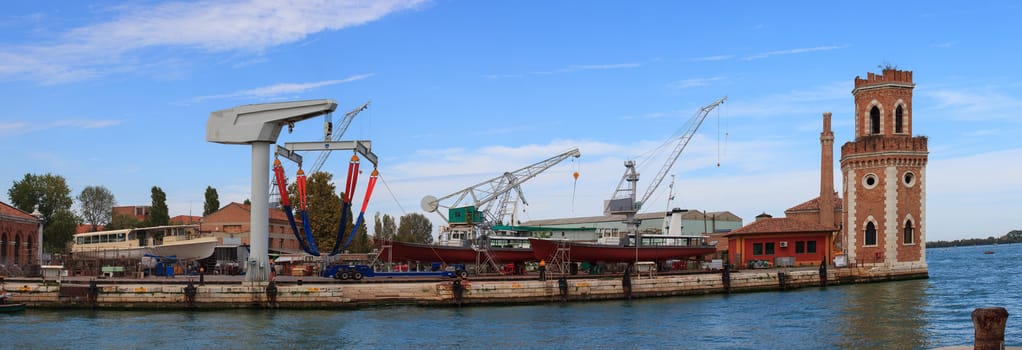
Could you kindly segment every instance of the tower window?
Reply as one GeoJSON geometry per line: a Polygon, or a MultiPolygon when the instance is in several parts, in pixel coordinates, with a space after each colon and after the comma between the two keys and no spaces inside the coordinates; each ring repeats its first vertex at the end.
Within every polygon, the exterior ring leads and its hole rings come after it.
{"type": "Polygon", "coordinates": [[[863,179],[863,184],[866,189],[872,189],[876,187],[878,183],[878,179],[876,175],[874,174],[867,174],[863,179]]]}
{"type": "Polygon", "coordinates": [[[870,122],[871,134],[880,134],[880,112],[877,106],[873,106],[870,112],[870,122]]]}
{"type": "Polygon", "coordinates": [[[911,172],[906,172],[903,177],[903,181],[906,186],[911,187],[914,185],[915,177],[913,173],[911,172]]]}
{"type": "Polygon", "coordinates": [[[899,105],[896,109],[895,130],[896,133],[903,133],[904,128],[903,127],[903,110],[902,106],[899,105]]]}
{"type": "Polygon", "coordinates": [[[904,228],[903,237],[903,244],[914,244],[914,235],[913,224],[911,220],[907,220],[904,228]]]}
{"type": "Polygon", "coordinates": [[[876,228],[873,222],[869,222],[866,227],[865,233],[864,242],[866,246],[877,246],[877,233],[876,228]]]}

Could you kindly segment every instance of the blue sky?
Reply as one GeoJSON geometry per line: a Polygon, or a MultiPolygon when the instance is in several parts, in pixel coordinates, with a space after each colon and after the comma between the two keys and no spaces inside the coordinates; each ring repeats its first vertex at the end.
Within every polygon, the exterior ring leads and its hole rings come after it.
{"type": "MultiPolygon", "coordinates": [[[[610,197],[629,159],[640,160],[641,193],[665,160],[648,154],[679,130],[698,108],[726,95],[729,101],[710,114],[673,169],[676,199],[669,206],[711,211],[730,210],[750,223],[760,212],[783,216],[783,210],[818,195],[820,114],[833,111],[837,147],[852,138],[852,80],[887,63],[914,72],[914,132],[930,137],[925,227],[929,240],[998,236],[1017,228],[1022,195],[1018,111],[1022,106],[1020,5],[1013,2],[797,2],[781,5],[770,2],[412,1],[256,1],[138,2],[9,2],[0,16],[0,146],[6,151],[0,173],[0,200],[7,201],[6,190],[27,173],[53,173],[66,177],[74,195],[90,184],[108,187],[121,205],[148,205],[154,184],[167,192],[171,215],[201,213],[205,186],[217,187],[223,204],[249,198],[250,148],[205,142],[205,124],[210,112],[245,104],[328,98],[340,103],[333,119],[371,99],[371,107],[356,118],[343,139],[372,139],[384,182],[376,191],[368,211],[397,215],[418,211],[423,195],[441,196],[578,146],[583,158],[556,166],[522,187],[530,204],[521,215],[522,220],[601,214],[602,201],[610,197]],[[570,174],[577,168],[581,175],[575,184],[570,174]]],[[[300,122],[292,134],[282,134],[279,143],[322,139],[321,119],[300,122]]],[[[648,211],[667,209],[667,180],[644,208],[648,211]]],[[[334,154],[324,168],[340,175],[346,168],[347,154],[334,154]]]]}

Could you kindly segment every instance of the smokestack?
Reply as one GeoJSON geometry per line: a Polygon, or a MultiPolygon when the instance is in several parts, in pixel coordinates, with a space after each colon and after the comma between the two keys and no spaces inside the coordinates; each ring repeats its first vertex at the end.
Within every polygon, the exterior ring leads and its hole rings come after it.
{"type": "Polygon", "coordinates": [[[831,120],[832,114],[826,111],[823,115],[823,130],[820,137],[821,149],[821,175],[819,205],[819,220],[820,224],[830,227],[835,227],[834,207],[833,162],[833,148],[834,136],[831,127],[831,120]]]}

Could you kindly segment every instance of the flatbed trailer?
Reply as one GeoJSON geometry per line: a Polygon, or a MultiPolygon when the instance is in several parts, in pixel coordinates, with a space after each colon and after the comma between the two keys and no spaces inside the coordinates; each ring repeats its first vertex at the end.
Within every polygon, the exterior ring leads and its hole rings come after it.
{"type": "Polygon", "coordinates": [[[370,278],[377,277],[445,277],[450,278],[461,277],[463,278],[467,276],[467,272],[463,269],[434,271],[418,271],[396,272],[379,272],[367,265],[330,265],[324,271],[323,276],[343,280],[360,280],[366,277],[370,278]]]}

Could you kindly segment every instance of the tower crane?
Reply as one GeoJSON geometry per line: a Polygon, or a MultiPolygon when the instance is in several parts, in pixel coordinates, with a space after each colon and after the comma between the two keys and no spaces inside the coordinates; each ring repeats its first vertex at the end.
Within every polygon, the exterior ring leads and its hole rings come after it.
{"type": "Polygon", "coordinates": [[[421,206],[424,211],[435,212],[442,217],[445,222],[451,226],[466,227],[488,227],[500,222],[509,204],[517,200],[522,200],[523,204],[527,204],[521,190],[520,185],[564,160],[572,157],[577,158],[581,156],[577,147],[571,150],[511,172],[506,172],[501,175],[439,198],[428,194],[421,200],[421,206]],[[438,209],[447,209],[447,217],[438,209]]]}
{"type": "MultiPolygon", "coordinates": [[[[371,102],[371,100],[364,103],[358,107],[344,114],[344,118],[334,127],[328,114],[324,123],[324,141],[331,141],[335,142],[339,141],[350,125],[354,117],[358,115],[362,111],[366,110],[371,102]]],[[[319,154],[313,165],[309,174],[317,173],[325,163],[331,152],[329,150],[319,153],[319,154]]],[[[276,184],[276,178],[271,177],[270,190],[270,194],[271,202],[279,202],[278,186],[276,184]]],[[[285,152],[278,145],[277,153],[285,152]]],[[[299,166],[302,164],[299,161],[299,166]]]]}
{"type": "Polygon", "coordinates": [[[666,162],[654,178],[650,185],[641,197],[636,198],[636,188],[639,176],[635,169],[635,160],[626,160],[624,164],[626,169],[611,199],[607,201],[604,214],[625,214],[625,224],[629,233],[637,233],[640,221],[635,219],[636,214],[656,190],[661,183],[706,117],[712,110],[725,102],[727,95],[710,104],[704,106],[687,122],[688,128],[681,134],[673,151],[668,157],[666,162]]]}

